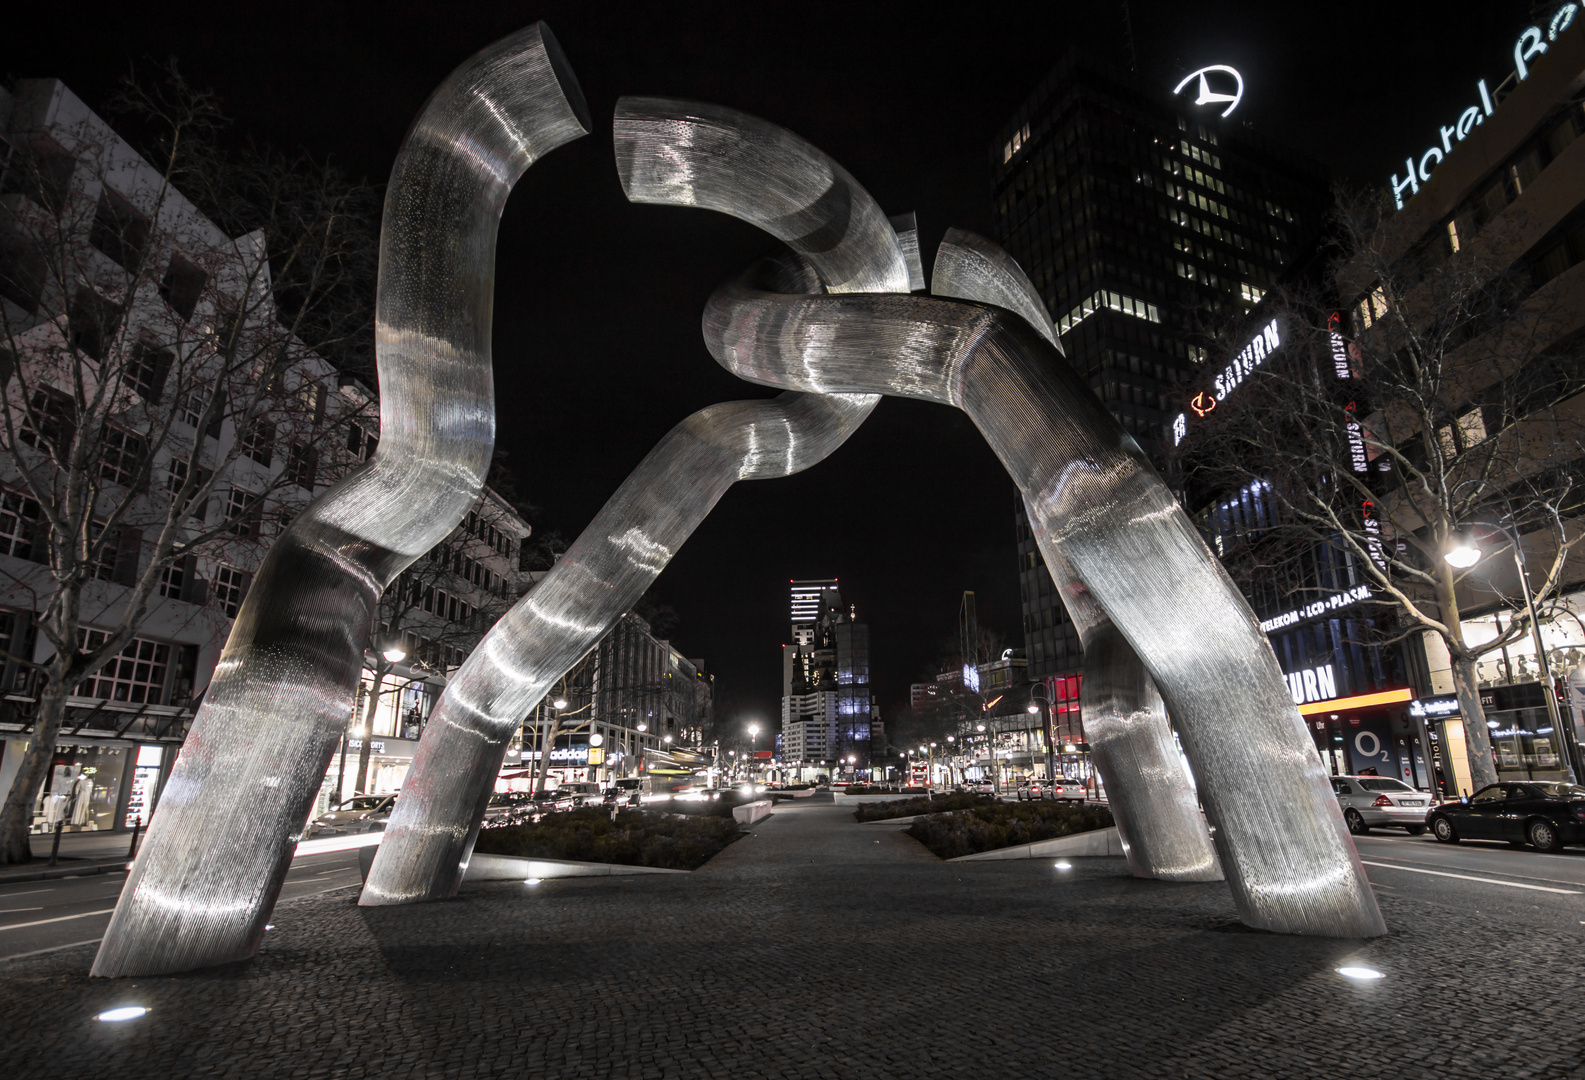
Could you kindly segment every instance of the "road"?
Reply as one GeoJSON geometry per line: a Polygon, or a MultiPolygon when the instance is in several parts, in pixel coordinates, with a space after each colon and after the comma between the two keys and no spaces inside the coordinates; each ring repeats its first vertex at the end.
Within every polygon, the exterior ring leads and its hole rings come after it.
{"type": "Polygon", "coordinates": [[[1512,920],[1516,932],[1551,927],[1578,932],[1585,923],[1585,848],[1571,847],[1557,854],[1544,854],[1529,848],[1515,849],[1502,842],[1466,841],[1457,845],[1440,844],[1428,836],[1410,837],[1399,830],[1375,830],[1354,840],[1373,886],[1379,891],[1425,905],[1431,919],[1439,908],[1512,920]]]}
{"type": "MultiPolygon", "coordinates": [[[[72,945],[98,941],[103,934],[127,875],[122,872],[0,885],[0,960],[39,953],[72,945]]],[[[281,894],[282,901],[356,884],[359,880],[356,849],[299,856],[294,859],[281,894]]]]}

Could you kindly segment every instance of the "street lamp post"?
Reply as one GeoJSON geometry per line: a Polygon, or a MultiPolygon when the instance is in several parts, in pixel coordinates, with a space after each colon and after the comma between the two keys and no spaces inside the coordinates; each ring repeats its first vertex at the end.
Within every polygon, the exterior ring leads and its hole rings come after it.
{"type": "MultiPolygon", "coordinates": [[[[1562,778],[1565,783],[1576,784],[1576,764],[1577,748],[1574,743],[1571,726],[1565,724],[1558,707],[1555,690],[1527,577],[1526,567],[1517,532],[1499,523],[1494,525],[1509,540],[1525,602],[1549,719],[1560,740],[1562,778]]],[[[1445,554],[1445,559],[1451,565],[1460,569],[1474,566],[1483,555],[1470,535],[1445,554]]]]}
{"type": "Polygon", "coordinates": [[[757,766],[757,735],[760,729],[758,723],[749,723],[748,730],[751,737],[751,754],[748,775],[751,780],[754,778],[754,771],[757,766]]]}

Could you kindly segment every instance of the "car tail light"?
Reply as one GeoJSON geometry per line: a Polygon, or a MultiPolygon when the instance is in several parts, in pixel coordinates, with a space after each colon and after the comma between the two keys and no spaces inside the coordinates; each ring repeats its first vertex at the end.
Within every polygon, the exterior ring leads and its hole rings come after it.
{"type": "Polygon", "coordinates": [[[1379,795],[1372,804],[1373,807],[1389,807],[1393,805],[1390,799],[1385,795],[1379,795]]]}

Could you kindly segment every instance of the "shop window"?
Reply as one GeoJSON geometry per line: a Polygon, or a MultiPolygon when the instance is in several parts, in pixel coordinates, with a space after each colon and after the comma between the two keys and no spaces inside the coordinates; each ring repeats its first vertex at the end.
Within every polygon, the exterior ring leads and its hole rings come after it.
{"type": "MultiPolygon", "coordinates": [[[[134,638],[121,651],[110,658],[96,673],[79,683],[75,691],[78,696],[139,704],[162,704],[170,661],[171,645],[142,638],[134,638]]],[[[79,648],[86,653],[103,646],[110,634],[104,631],[84,629],[79,632],[79,648]]]]}
{"type": "Polygon", "coordinates": [[[107,831],[116,827],[115,815],[130,756],[129,749],[123,747],[56,745],[46,783],[35,807],[37,824],[47,829],[58,819],[68,831],[107,831]]]}

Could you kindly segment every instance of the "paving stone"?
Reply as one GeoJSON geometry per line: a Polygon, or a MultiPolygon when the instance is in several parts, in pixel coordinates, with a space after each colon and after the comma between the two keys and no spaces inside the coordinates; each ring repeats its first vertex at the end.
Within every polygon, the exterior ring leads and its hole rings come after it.
{"type": "Polygon", "coordinates": [[[1585,935],[1534,933],[1442,907],[1436,917],[1391,896],[1381,900],[1393,933],[1370,943],[1249,932],[1237,922],[1225,885],[1165,885],[1128,878],[1122,859],[1075,859],[1066,873],[1043,861],[943,864],[898,831],[854,826],[845,811],[822,804],[784,808],[696,874],[481,885],[446,903],[360,910],[354,888],[280,904],[260,956],[248,963],[186,975],[107,982],[86,977],[92,948],[68,950],[0,966],[0,1005],[9,1027],[0,1067],[7,1079],[65,1075],[162,1077],[675,1078],[1140,1077],[1522,1077],[1585,1080],[1585,935]],[[94,1024],[93,1014],[126,1001],[151,1006],[151,1015],[127,1025],[94,1024]],[[1360,986],[1334,974],[1345,959],[1383,969],[1388,979],[1360,986]]]}

